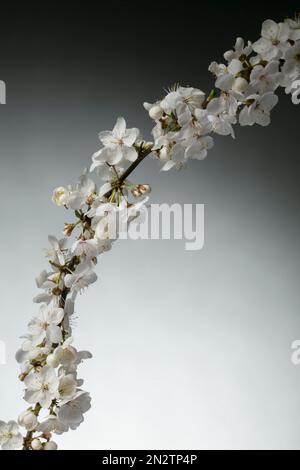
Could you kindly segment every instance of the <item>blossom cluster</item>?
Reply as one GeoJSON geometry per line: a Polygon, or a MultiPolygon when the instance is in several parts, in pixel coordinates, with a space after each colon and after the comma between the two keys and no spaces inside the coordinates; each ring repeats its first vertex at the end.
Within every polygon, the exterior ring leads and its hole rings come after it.
{"type": "Polygon", "coordinates": [[[49,248],[45,251],[50,268],[41,272],[36,279],[36,285],[40,291],[33,299],[39,306],[38,314],[28,322],[28,331],[16,356],[21,368],[20,379],[24,384],[25,388],[24,398],[29,406],[19,415],[18,422],[0,423],[0,442],[3,449],[17,448],[23,445],[24,449],[39,450],[55,450],[57,446],[53,438],[53,434],[61,434],[77,428],[84,421],[84,413],[90,408],[91,396],[82,389],[83,381],[77,376],[77,368],[84,360],[93,357],[89,351],[79,351],[73,346],[72,327],[72,318],[74,314],[76,297],[98,279],[95,270],[98,255],[111,248],[113,241],[118,237],[120,228],[127,227],[130,222],[137,218],[139,207],[145,203],[146,198],[140,198],[151,190],[147,184],[135,185],[125,180],[121,186],[114,186],[114,181],[118,181],[117,167],[105,165],[102,172],[103,178],[109,180],[98,189],[95,184],[86,174],[82,175],[75,186],[56,188],[53,193],[53,201],[58,205],[73,210],[77,221],[65,224],[63,239],[58,239],[53,236],[48,236],[49,248]],[[24,427],[27,432],[23,439],[18,426],[24,427]],[[129,194],[134,198],[139,200],[129,204],[129,194]],[[76,233],[73,241],[70,236],[76,233]]]}
{"type": "Polygon", "coordinates": [[[215,86],[207,97],[200,89],[175,85],[163,99],[151,104],[144,102],[144,106],[156,124],[152,132],[154,139],[153,150],[161,161],[163,171],[184,166],[190,158],[200,160],[206,157],[208,150],[214,145],[213,134],[228,135],[235,137],[233,126],[238,123],[242,126],[251,126],[255,124],[266,126],[270,124],[270,113],[279,100],[275,92],[279,87],[283,87],[286,93],[291,95],[294,104],[299,104],[300,100],[300,16],[293,19],[287,19],[281,23],[277,23],[272,20],[267,20],[263,23],[260,39],[253,43],[237,38],[234,48],[224,53],[225,63],[212,62],[208,69],[215,77],[215,86]]]}
{"type": "Polygon", "coordinates": [[[214,89],[207,95],[197,88],[174,86],[163,99],[152,104],[143,104],[156,124],[152,132],[154,142],[143,141],[137,128],[127,128],[125,118],[119,117],[112,131],[99,132],[101,147],[92,157],[90,172],[96,171],[102,182],[98,188],[85,171],[75,186],[59,187],[53,191],[53,201],[75,215],[75,221],[66,223],[61,240],[49,235],[49,248],[47,252],[48,268],[38,275],[36,282],[39,292],[33,300],[38,306],[38,313],[28,322],[28,331],[16,356],[21,368],[20,379],[24,384],[24,398],[28,406],[19,416],[18,421],[0,422],[0,444],[3,449],[54,450],[58,447],[52,436],[78,428],[91,405],[90,394],[82,389],[83,380],[78,377],[78,367],[84,360],[92,357],[90,352],[77,350],[73,344],[72,327],[76,297],[97,280],[95,269],[99,255],[111,249],[113,242],[119,237],[121,229],[138,220],[139,210],[147,200],[150,186],[144,183],[133,183],[128,178],[137,165],[149,154],[161,160],[163,171],[184,166],[189,159],[204,159],[214,143],[213,134],[234,136],[234,125],[238,123],[243,126],[257,124],[264,126],[270,124],[270,113],[278,101],[276,90],[282,86],[286,93],[291,95],[293,103],[300,104],[300,18],[295,18],[279,23],[269,20],[263,23],[261,37],[258,41],[251,43],[238,38],[233,49],[224,54],[226,64],[212,63],[209,68],[216,78],[214,89]],[[20,428],[25,429],[25,436],[21,433],[20,428]]]}

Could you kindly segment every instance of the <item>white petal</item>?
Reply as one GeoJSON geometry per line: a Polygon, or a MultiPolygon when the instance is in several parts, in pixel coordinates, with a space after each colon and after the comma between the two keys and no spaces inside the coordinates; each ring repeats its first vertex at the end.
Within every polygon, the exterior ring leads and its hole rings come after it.
{"type": "Polygon", "coordinates": [[[24,381],[26,387],[32,390],[38,391],[40,388],[41,382],[39,377],[38,374],[34,373],[30,373],[32,374],[27,375],[24,381]]]}
{"type": "Polygon", "coordinates": [[[278,102],[278,96],[273,93],[269,92],[263,95],[260,101],[259,107],[263,109],[264,111],[269,112],[271,111],[278,102]]]}
{"type": "Polygon", "coordinates": [[[249,112],[249,108],[246,106],[244,106],[244,107],[241,111],[239,115],[239,124],[242,126],[247,126],[252,125],[255,123],[250,119],[249,112]]]}
{"type": "Polygon", "coordinates": [[[112,183],[104,183],[106,184],[102,185],[99,191],[99,197],[101,197],[105,194],[110,191],[112,187],[111,184],[112,183]]]}
{"type": "Polygon", "coordinates": [[[276,38],[279,29],[277,23],[272,20],[268,19],[269,20],[265,20],[262,25],[262,29],[261,33],[264,38],[271,39],[276,38]]]}
{"type": "Polygon", "coordinates": [[[285,42],[288,40],[290,33],[290,29],[288,24],[286,23],[279,23],[278,32],[277,38],[278,38],[280,42],[285,42]]]}
{"type": "Polygon", "coordinates": [[[110,131],[101,131],[98,135],[99,138],[103,145],[106,146],[112,144],[115,140],[115,138],[112,132],[110,131]]]}
{"type": "Polygon", "coordinates": [[[40,288],[41,288],[45,281],[46,281],[48,274],[46,270],[42,271],[39,275],[40,276],[37,276],[35,280],[36,282],[37,287],[40,288]]]}
{"type": "Polygon", "coordinates": [[[59,250],[60,249],[58,241],[56,237],[51,235],[49,235],[48,238],[48,240],[51,245],[55,251],[59,250]]]}
{"type": "Polygon", "coordinates": [[[110,153],[107,156],[106,162],[110,164],[111,165],[116,165],[121,162],[121,161],[123,157],[121,146],[117,145],[114,149],[110,149],[110,153]]]}
{"type": "Polygon", "coordinates": [[[263,126],[268,126],[270,123],[270,118],[269,114],[266,113],[259,109],[257,109],[255,115],[255,122],[260,125],[263,126]]]}
{"type": "Polygon", "coordinates": [[[207,108],[208,113],[216,115],[219,114],[224,111],[224,102],[219,98],[214,98],[208,103],[207,108]]]}
{"type": "Polygon", "coordinates": [[[24,400],[31,404],[33,404],[39,402],[41,397],[41,391],[39,390],[32,390],[28,389],[27,391],[26,389],[24,396],[24,400]]]}
{"type": "Polygon", "coordinates": [[[126,122],[124,118],[123,117],[119,117],[113,129],[113,135],[118,139],[122,139],[125,133],[126,127],[126,122]]]}
{"type": "Polygon", "coordinates": [[[166,162],[163,166],[160,171],[168,171],[172,168],[174,167],[175,163],[174,161],[170,160],[166,162]]]}
{"type": "Polygon", "coordinates": [[[132,162],[136,160],[138,156],[138,154],[136,150],[132,147],[128,147],[124,146],[123,149],[123,155],[125,159],[132,162]]]}
{"type": "Polygon", "coordinates": [[[243,64],[237,59],[233,59],[228,66],[228,70],[230,74],[235,75],[239,73],[243,68],[243,64]]]}
{"type": "Polygon", "coordinates": [[[56,325],[58,325],[62,320],[64,316],[64,310],[61,308],[54,308],[50,310],[48,316],[49,322],[53,323],[56,325]]]}
{"type": "Polygon", "coordinates": [[[62,340],[62,333],[61,328],[55,325],[50,325],[47,329],[46,337],[49,342],[55,344],[59,344],[62,340]]]}
{"type": "Polygon", "coordinates": [[[224,74],[220,76],[217,79],[215,84],[217,88],[219,88],[222,90],[226,91],[230,89],[231,88],[234,81],[234,76],[230,74],[224,74]]]}
{"type": "Polygon", "coordinates": [[[253,50],[259,54],[265,54],[270,49],[271,45],[271,44],[270,40],[263,38],[261,38],[253,44],[253,50]]]}
{"type": "Polygon", "coordinates": [[[261,65],[256,65],[251,72],[250,77],[250,82],[255,81],[253,80],[258,80],[262,74],[264,70],[264,67],[261,65]]]}
{"type": "Polygon", "coordinates": [[[122,140],[126,146],[131,147],[135,142],[138,136],[140,131],[136,128],[131,128],[133,129],[128,129],[125,133],[125,134],[122,140]]]}

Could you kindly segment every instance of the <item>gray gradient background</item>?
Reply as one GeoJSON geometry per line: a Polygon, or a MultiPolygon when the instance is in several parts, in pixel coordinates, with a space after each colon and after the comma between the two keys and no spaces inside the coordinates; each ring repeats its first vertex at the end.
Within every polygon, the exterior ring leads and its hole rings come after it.
{"type": "MultiPolygon", "coordinates": [[[[181,241],[121,242],[101,258],[98,266],[99,282],[80,298],[77,307],[76,344],[93,352],[95,358],[82,366],[81,375],[93,398],[93,406],[81,428],[57,439],[62,448],[136,449],[141,448],[236,448],[300,448],[300,368],[291,364],[291,342],[300,337],[299,284],[300,264],[299,241],[299,108],[283,95],[269,128],[236,128],[237,140],[220,136],[206,161],[191,162],[186,172],[161,174],[155,160],[145,161],[136,173],[136,181],[150,183],[153,188],[152,202],[204,203],[206,207],[205,228],[205,248],[199,252],[186,252],[181,241]]],[[[234,2],[212,6],[208,2],[184,3],[172,9],[155,2],[134,6],[115,2],[108,6],[93,7],[83,1],[82,6],[20,9],[17,5],[1,12],[0,50],[1,78],[7,82],[7,105],[0,106],[1,296],[0,338],[7,343],[7,364],[1,367],[0,419],[14,419],[24,407],[14,354],[30,316],[37,311],[30,300],[36,293],[34,278],[46,265],[41,251],[47,244],[47,233],[59,234],[67,213],[51,204],[51,193],[54,186],[74,182],[98,146],[98,130],[110,129],[118,115],[125,115],[129,126],[139,126],[146,137],[152,125],[141,105],[144,100],[152,101],[162,96],[162,88],[176,82],[193,85],[209,92],[213,82],[207,68],[211,60],[221,60],[223,52],[231,47],[237,35],[256,40],[263,20],[269,17],[278,20],[295,12],[297,2],[282,2],[280,6],[250,2],[246,12],[234,2]]]]}

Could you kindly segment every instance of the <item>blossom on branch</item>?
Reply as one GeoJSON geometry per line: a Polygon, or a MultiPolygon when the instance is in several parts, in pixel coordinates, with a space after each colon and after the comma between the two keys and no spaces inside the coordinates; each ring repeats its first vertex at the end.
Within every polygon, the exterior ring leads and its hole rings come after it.
{"type": "Polygon", "coordinates": [[[127,129],[125,119],[119,116],[112,131],[99,132],[102,148],[93,154],[90,172],[95,171],[102,181],[99,188],[85,171],[75,185],[57,187],[53,192],[52,198],[55,204],[74,213],[75,220],[66,222],[63,231],[64,237],[59,239],[54,236],[48,238],[50,246],[46,253],[48,267],[37,276],[36,285],[40,292],[33,300],[40,305],[39,313],[33,316],[16,357],[21,369],[19,377],[25,386],[24,399],[31,405],[19,415],[18,421],[0,422],[0,444],[4,450],[23,447],[27,450],[57,450],[57,444],[52,439],[51,434],[60,434],[77,428],[84,421],[84,414],[91,408],[91,398],[88,392],[82,390],[83,381],[78,375],[78,367],[83,361],[92,357],[89,351],[79,351],[74,347],[72,334],[76,297],[97,280],[95,269],[99,255],[111,249],[113,243],[134,221],[137,225],[142,219],[141,213],[146,204],[151,189],[149,185],[130,181],[129,176],[148,154],[160,161],[162,171],[185,168],[191,159],[201,160],[206,158],[218,135],[235,137],[235,125],[250,126],[255,124],[266,126],[270,123],[272,110],[278,101],[276,91],[282,86],[295,104],[300,104],[300,18],[296,17],[279,24],[269,19],[263,23],[261,37],[253,43],[238,37],[233,48],[224,53],[225,63],[211,62],[209,69],[216,79],[208,95],[196,87],[174,85],[162,98],[144,106],[153,122],[153,142],[142,142],[138,128],[127,129]],[[19,426],[26,430],[23,438],[19,426]]]}

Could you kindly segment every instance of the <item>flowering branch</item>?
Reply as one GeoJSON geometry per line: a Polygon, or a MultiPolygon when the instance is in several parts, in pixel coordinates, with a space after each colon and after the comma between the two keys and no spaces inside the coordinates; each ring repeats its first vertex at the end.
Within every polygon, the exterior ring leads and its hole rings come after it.
{"type": "Polygon", "coordinates": [[[74,213],[75,221],[65,224],[62,240],[49,235],[50,248],[47,254],[50,267],[48,271],[44,270],[36,279],[37,287],[43,291],[33,301],[41,304],[39,312],[28,324],[28,333],[15,357],[21,366],[20,380],[25,384],[24,398],[29,407],[20,414],[18,421],[0,422],[0,443],[3,449],[46,450],[55,450],[57,445],[52,439],[53,434],[60,434],[77,428],[84,419],[84,414],[90,407],[91,399],[89,393],[82,390],[83,380],[78,378],[77,369],[82,361],[91,357],[89,351],[79,351],[73,346],[72,329],[72,319],[77,295],[98,279],[94,270],[99,255],[110,249],[124,227],[138,220],[139,211],[147,199],[151,187],[147,184],[133,183],[127,179],[139,164],[149,155],[162,163],[162,171],[182,168],[191,159],[203,160],[214,143],[212,134],[235,136],[233,126],[238,123],[243,126],[257,124],[266,127],[270,122],[270,113],[279,100],[275,92],[280,86],[290,95],[294,104],[300,104],[300,17],[277,23],[269,19],[263,23],[260,39],[252,44],[238,37],[234,49],[224,53],[226,64],[211,63],[209,69],[215,76],[215,85],[207,97],[200,89],[175,85],[163,99],[151,104],[143,104],[155,124],[152,133],[154,142],[144,142],[137,128],[127,129],[125,119],[119,117],[113,130],[99,133],[102,146],[92,157],[91,172],[95,170],[103,181],[100,188],[84,173],[75,186],[57,188],[53,194],[53,202],[74,213]],[[26,430],[25,438],[20,431],[19,425],[26,430]],[[69,244],[69,239],[76,233],[73,242],[69,244]]]}

